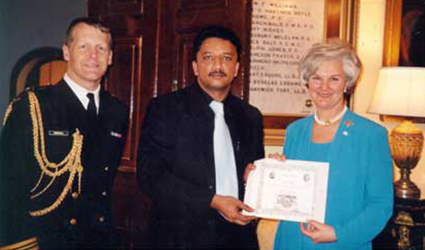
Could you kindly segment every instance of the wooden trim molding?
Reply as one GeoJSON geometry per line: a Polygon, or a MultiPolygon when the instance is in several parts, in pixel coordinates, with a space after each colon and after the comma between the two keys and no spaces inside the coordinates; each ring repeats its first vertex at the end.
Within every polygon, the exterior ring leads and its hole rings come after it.
{"type": "Polygon", "coordinates": [[[285,136],[286,130],[282,129],[266,129],[268,128],[264,129],[264,144],[268,146],[283,146],[285,140],[285,136]]]}
{"type": "Polygon", "coordinates": [[[400,49],[401,20],[402,16],[402,8],[403,0],[387,0],[386,3],[385,31],[384,38],[383,66],[398,66],[400,49]]]}

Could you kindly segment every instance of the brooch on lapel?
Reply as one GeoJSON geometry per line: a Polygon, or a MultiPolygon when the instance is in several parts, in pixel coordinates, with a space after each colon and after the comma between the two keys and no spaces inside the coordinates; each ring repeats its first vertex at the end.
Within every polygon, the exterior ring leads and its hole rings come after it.
{"type": "MultiPolygon", "coordinates": [[[[345,123],[345,127],[347,128],[355,124],[350,120],[347,120],[345,123]]],[[[348,136],[348,134],[349,134],[347,130],[345,130],[342,132],[344,136],[348,136]]]]}
{"type": "Polygon", "coordinates": [[[350,120],[348,120],[345,122],[345,126],[348,127],[349,127],[355,124],[350,120]]]}

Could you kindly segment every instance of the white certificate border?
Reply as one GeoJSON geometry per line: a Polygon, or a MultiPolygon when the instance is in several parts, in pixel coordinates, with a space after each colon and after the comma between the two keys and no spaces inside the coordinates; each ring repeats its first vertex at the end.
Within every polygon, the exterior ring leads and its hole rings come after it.
{"type": "Polygon", "coordinates": [[[279,169],[283,167],[297,170],[297,169],[315,172],[316,180],[314,198],[312,212],[312,218],[309,218],[300,214],[295,213],[290,215],[285,215],[269,212],[257,211],[251,212],[243,211],[243,215],[250,215],[264,218],[284,220],[293,221],[304,222],[309,219],[313,219],[322,223],[325,221],[326,205],[327,192],[329,168],[329,163],[325,162],[302,161],[296,160],[278,161],[274,159],[262,159],[255,162],[256,169],[251,172],[248,178],[247,184],[246,186],[244,203],[251,207],[255,210],[259,201],[258,200],[262,196],[258,193],[262,188],[260,178],[260,173],[264,171],[265,168],[279,169]]]}

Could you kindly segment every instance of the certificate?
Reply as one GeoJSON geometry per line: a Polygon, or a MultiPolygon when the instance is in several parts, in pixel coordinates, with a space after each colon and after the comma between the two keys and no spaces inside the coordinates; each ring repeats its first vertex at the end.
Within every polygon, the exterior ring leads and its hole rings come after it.
{"type": "Polygon", "coordinates": [[[325,162],[299,161],[292,160],[280,161],[273,159],[262,159],[255,162],[256,169],[251,172],[248,178],[245,193],[244,203],[253,208],[254,212],[243,211],[243,215],[251,215],[259,217],[283,220],[302,222],[311,219],[324,223],[325,218],[329,163],[325,162]]]}

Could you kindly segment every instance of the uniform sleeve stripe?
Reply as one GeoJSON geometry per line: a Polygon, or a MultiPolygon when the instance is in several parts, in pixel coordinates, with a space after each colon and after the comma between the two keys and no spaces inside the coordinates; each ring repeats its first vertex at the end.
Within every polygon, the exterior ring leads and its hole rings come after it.
{"type": "Polygon", "coordinates": [[[37,239],[38,238],[34,237],[23,241],[6,246],[2,247],[0,247],[0,250],[38,250],[37,239]]]}
{"type": "Polygon", "coordinates": [[[15,250],[37,250],[39,249],[37,243],[38,242],[35,242],[29,245],[27,245],[17,249],[15,250]]]}

